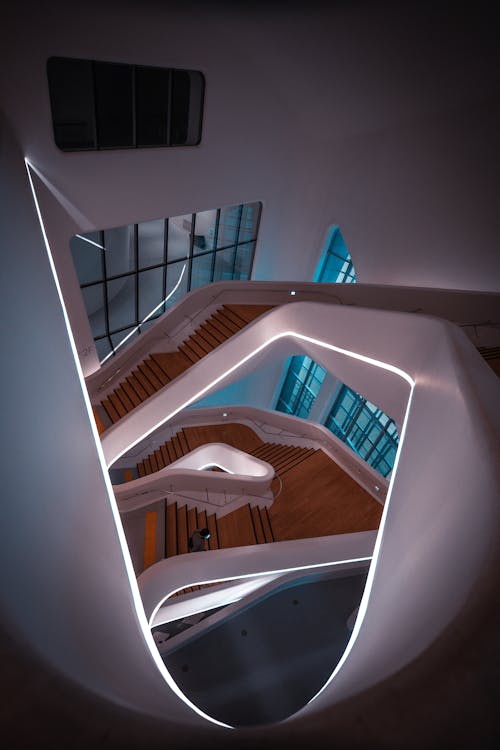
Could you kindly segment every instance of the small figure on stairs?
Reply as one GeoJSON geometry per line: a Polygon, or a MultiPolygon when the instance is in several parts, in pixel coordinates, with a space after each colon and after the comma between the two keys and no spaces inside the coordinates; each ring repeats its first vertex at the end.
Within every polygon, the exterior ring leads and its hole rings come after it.
{"type": "Polygon", "coordinates": [[[200,530],[196,529],[193,533],[189,539],[188,546],[190,551],[193,552],[205,551],[205,540],[208,540],[210,537],[210,533],[207,527],[200,530]]]}

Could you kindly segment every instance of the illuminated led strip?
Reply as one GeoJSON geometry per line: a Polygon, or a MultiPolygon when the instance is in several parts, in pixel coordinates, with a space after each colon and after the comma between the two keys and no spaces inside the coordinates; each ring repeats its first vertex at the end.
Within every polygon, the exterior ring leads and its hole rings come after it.
{"type": "Polygon", "coordinates": [[[112,513],[130,586],[135,609],[145,642],[159,671],[173,692],[197,714],[208,721],[223,727],[232,728],[228,725],[206,714],[188,699],[179,689],[164,664],[154,641],[144,610],[138,587],[137,582],[124,532],[101,445],[76,347],[53,258],[32,179],[31,172],[32,165],[26,157],[25,162],[30,186],[37,215],[61,307],[71,349],[84,401],[86,407],[91,430],[93,436],[112,513]]]}
{"type": "Polygon", "coordinates": [[[165,303],[170,299],[177,290],[182,280],[187,264],[184,264],[179,279],[175,286],[163,300],[142,320],[140,324],[130,331],[124,339],[115,347],[112,350],[101,362],[101,367],[108,358],[112,356],[150,317],[165,303]]]}
{"type": "MultiPolygon", "coordinates": [[[[358,613],[350,639],[343,655],[326,683],[310,702],[319,696],[340,670],[353,646],[365,617],[379,555],[395,477],[403,444],[406,436],[406,430],[415,383],[409,374],[395,366],[292,331],[288,331],[273,336],[219,376],[195,395],[145,433],[111,461],[110,465],[133,446],[170,419],[252,358],[274,341],[290,336],[348,356],[397,374],[410,384],[411,388],[398,449],[372,557],[358,558],[349,560],[301,566],[257,574],[242,574],[231,579],[223,578],[201,581],[197,585],[247,578],[258,575],[266,575],[312,569],[352,562],[371,561],[366,584],[358,613]]],[[[62,311],[86,409],[114,520],[136,612],[145,642],[159,671],[173,692],[197,714],[211,723],[227,728],[234,728],[206,714],[188,699],[180,690],[165,666],[154,641],[144,610],[128,547],[111,483],[78,355],[53,258],[31,175],[32,164],[25,158],[27,173],[35,207],[62,311]]],[[[155,609],[154,615],[166,598],[185,587],[185,585],[170,592],[155,609]]]]}
{"type": "Polygon", "coordinates": [[[106,252],[106,248],[103,246],[90,239],[85,237],[85,236],[78,234],[74,235],[80,239],[106,252]]]}

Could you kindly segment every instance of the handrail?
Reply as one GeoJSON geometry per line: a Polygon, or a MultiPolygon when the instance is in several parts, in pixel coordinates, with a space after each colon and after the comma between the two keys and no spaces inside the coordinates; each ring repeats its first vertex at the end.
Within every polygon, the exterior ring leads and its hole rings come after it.
{"type": "Polygon", "coordinates": [[[278,473],[275,473],[271,482],[270,491],[270,496],[256,494],[251,492],[243,492],[240,494],[230,495],[229,500],[225,489],[221,491],[212,491],[212,499],[208,488],[197,490],[200,496],[194,497],[173,489],[168,490],[163,488],[159,489],[152,488],[139,491],[133,497],[142,497],[153,494],[156,496],[149,501],[138,503],[131,503],[132,498],[123,500],[120,508],[120,500],[118,500],[120,513],[123,515],[148,506],[150,504],[161,502],[162,498],[157,495],[174,495],[195,504],[199,504],[215,506],[222,508],[235,504],[240,500],[244,498],[250,498],[261,501],[267,506],[275,501],[281,494],[283,490],[283,482],[278,473]],[[220,503],[213,499],[213,495],[224,495],[224,502],[220,503]],[[276,493],[272,490],[272,484],[276,478],[279,483],[279,487],[276,493]],[[204,490],[207,496],[206,500],[201,496],[204,490]],[[124,506],[128,501],[131,507],[124,506]]]}

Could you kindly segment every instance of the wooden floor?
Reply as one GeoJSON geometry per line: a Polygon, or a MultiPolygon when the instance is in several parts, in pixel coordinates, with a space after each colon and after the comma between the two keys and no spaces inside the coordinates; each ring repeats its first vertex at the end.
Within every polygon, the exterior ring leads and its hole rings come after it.
{"type": "MultiPolygon", "coordinates": [[[[191,450],[208,442],[223,442],[250,453],[259,453],[277,469],[283,483],[282,493],[269,510],[269,516],[276,541],[304,538],[377,529],[382,515],[382,506],[363,489],[321,450],[306,454],[300,462],[282,474],[277,468],[280,464],[280,453],[279,448],[267,458],[263,452],[264,443],[250,427],[235,423],[184,428],[184,432],[191,450]]],[[[279,443],[276,436],[273,443],[279,443]]]]}
{"type": "Polygon", "coordinates": [[[279,541],[378,529],[383,507],[320,450],[305,459],[298,465],[285,474],[283,481],[283,491],[269,510],[269,514],[275,539],[279,541]]]}

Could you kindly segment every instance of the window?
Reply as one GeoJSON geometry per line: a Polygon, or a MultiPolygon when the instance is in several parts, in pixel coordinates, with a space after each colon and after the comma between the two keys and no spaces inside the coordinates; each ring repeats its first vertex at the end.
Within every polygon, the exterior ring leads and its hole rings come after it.
{"type": "Polygon", "coordinates": [[[396,424],[384,412],[344,384],[324,425],[334,434],[347,444],[368,463],[385,477],[392,470],[398,446],[399,439],[396,424]]]}
{"type": "Polygon", "coordinates": [[[289,367],[276,407],[277,410],[303,418],[307,418],[325,377],[326,370],[306,356],[294,356],[289,367]]]}
{"type": "MultiPolygon", "coordinates": [[[[326,374],[325,370],[307,357],[296,356],[292,360],[276,405],[276,410],[304,417],[308,416],[326,374]],[[308,379],[310,374],[310,383],[308,379]]],[[[335,226],[331,229],[327,242],[326,249],[317,269],[315,281],[322,282],[331,282],[356,283],[355,271],[348,251],[339,228],[335,226]]]]}
{"type": "Polygon", "coordinates": [[[326,247],[316,272],[315,281],[322,282],[345,283],[356,283],[356,276],[353,264],[350,255],[338,226],[333,226],[330,232],[326,247]]]}
{"type": "Polygon", "coordinates": [[[62,151],[94,150],[156,146],[181,146],[196,145],[200,142],[204,92],[204,78],[201,72],[54,57],[48,60],[47,69],[55,142],[62,151]]]}
{"type": "Polygon", "coordinates": [[[102,362],[143,331],[158,317],[190,290],[218,280],[248,280],[251,275],[262,203],[258,202],[135,224],[77,235],[71,239],[70,246],[99,358],[102,362]]]}

